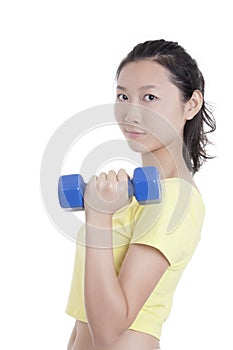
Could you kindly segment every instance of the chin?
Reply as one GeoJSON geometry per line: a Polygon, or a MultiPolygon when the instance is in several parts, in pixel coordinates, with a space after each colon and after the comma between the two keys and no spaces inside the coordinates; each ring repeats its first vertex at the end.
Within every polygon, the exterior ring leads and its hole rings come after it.
{"type": "Polygon", "coordinates": [[[163,147],[164,145],[163,146],[160,142],[156,143],[150,144],[149,145],[138,142],[134,140],[127,140],[129,146],[131,150],[135,151],[136,152],[144,153],[155,152],[163,147]]]}

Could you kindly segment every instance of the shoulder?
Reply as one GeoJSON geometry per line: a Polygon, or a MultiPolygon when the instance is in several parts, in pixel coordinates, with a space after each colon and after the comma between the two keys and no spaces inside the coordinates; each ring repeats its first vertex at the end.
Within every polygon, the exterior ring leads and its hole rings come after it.
{"type": "Polygon", "coordinates": [[[157,204],[147,205],[143,206],[137,221],[137,225],[140,232],[144,232],[148,230],[152,227],[156,227],[161,231],[167,231],[168,228],[170,231],[178,226],[182,222],[189,220],[191,216],[200,221],[204,218],[205,208],[203,200],[201,195],[196,188],[189,182],[180,178],[169,178],[161,181],[161,187],[162,193],[161,202],[157,204]]]}
{"type": "Polygon", "coordinates": [[[191,184],[184,180],[177,178],[162,180],[162,198],[161,203],[152,205],[144,206],[143,210],[134,227],[131,243],[138,243],[151,245],[161,251],[170,263],[176,263],[182,259],[186,259],[194,250],[200,238],[204,214],[204,204],[200,194],[191,184]]]}
{"type": "Polygon", "coordinates": [[[162,180],[162,200],[160,204],[160,208],[161,212],[168,214],[176,218],[176,220],[188,218],[190,216],[195,217],[196,221],[203,220],[205,213],[205,205],[202,196],[197,187],[194,181],[189,181],[185,179],[181,178],[170,178],[162,180]]]}

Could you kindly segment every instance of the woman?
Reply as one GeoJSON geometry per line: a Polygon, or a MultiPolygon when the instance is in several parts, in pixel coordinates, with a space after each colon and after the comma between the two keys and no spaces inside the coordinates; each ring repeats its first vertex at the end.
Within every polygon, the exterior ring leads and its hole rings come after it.
{"type": "Polygon", "coordinates": [[[121,63],[117,71],[117,86],[115,112],[116,119],[131,149],[141,153],[142,166],[154,166],[158,168],[161,177],[162,189],[162,200],[160,204],[140,206],[135,199],[129,198],[127,189],[128,175],[124,169],[120,169],[117,174],[113,171],[92,177],[87,185],[84,198],[86,223],[85,227],[86,247],[77,244],[76,256],[72,283],[67,310],[76,320],[68,346],[69,350],[91,350],[96,349],[119,350],[128,349],[139,350],[160,349],[160,340],[163,323],[170,313],[174,291],[181,276],[192,256],[199,241],[205,212],[203,200],[193,179],[193,175],[199,170],[204,161],[208,159],[205,148],[208,142],[204,126],[209,126],[211,132],[215,130],[215,122],[204,101],[204,79],[195,61],[178,43],[161,40],[156,40],[138,44],[121,63]]]}

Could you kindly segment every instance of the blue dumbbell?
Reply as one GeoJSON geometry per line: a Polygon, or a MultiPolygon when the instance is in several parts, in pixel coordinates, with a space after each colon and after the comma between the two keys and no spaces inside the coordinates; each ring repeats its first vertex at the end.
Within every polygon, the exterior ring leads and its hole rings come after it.
{"type": "MultiPolygon", "coordinates": [[[[129,197],[135,196],[137,201],[142,205],[158,203],[161,201],[161,184],[158,169],[152,166],[147,167],[140,167],[135,169],[134,172],[133,179],[128,181],[128,193],[129,197]]],[[[59,178],[58,191],[59,202],[61,207],[65,209],[80,210],[84,210],[84,195],[86,184],[80,174],[74,174],[70,175],[64,175],[59,178]]]]}

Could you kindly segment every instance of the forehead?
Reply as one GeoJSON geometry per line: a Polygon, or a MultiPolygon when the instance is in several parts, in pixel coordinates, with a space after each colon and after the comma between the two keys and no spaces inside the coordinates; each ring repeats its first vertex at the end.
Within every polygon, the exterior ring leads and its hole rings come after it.
{"type": "Polygon", "coordinates": [[[131,62],[127,63],[122,69],[120,73],[117,81],[119,85],[125,86],[134,85],[144,85],[153,84],[159,86],[163,86],[166,84],[171,83],[169,79],[169,71],[164,67],[160,64],[154,61],[148,60],[139,60],[141,61],[131,62]]]}

